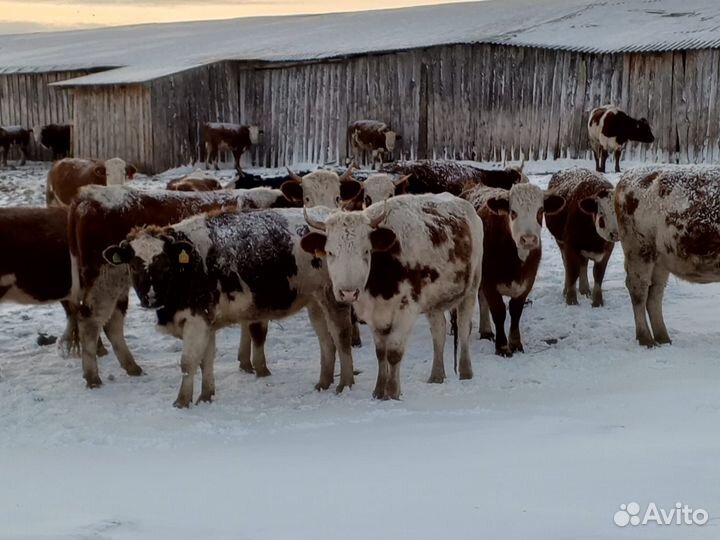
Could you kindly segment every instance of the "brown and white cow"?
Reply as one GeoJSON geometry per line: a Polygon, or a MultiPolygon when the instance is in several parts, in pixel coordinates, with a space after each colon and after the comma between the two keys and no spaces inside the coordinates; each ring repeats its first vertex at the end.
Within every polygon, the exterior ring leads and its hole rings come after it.
{"type": "Polygon", "coordinates": [[[215,178],[202,171],[194,171],[186,176],[174,179],[169,181],[166,186],[166,190],[181,191],[193,191],[198,192],[211,191],[215,191],[223,189],[221,183],[215,178]]]}
{"type": "Polygon", "coordinates": [[[89,185],[123,185],[127,180],[132,179],[136,171],[135,167],[119,158],[112,158],[104,161],[100,160],[91,160],[75,158],[65,158],[53,164],[48,174],[46,182],[46,202],[48,206],[69,206],[78,195],[82,187],[89,185]]]}
{"type": "Polygon", "coordinates": [[[414,161],[400,161],[383,166],[383,172],[401,176],[408,176],[407,192],[414,194],[437,193],[447,192],[460,197],[464,191],[471,189],[477,185],[507,189],[518,183],[527,183],[530,179],[523,173],[524,161],[518,165],[510,165],[503,169],[481,169],[473,166],[452,161],[440,160],[418,160],[414,161]]]}
{"type": "Polygon", "coordinates": [[[560,212],[565,203],[562,197],[549,193],[532,184],[516,184],[509,190],[479,186],[465,196],[472,202],[485,227],[482,284],[479,291],[480,315],[480,334],[483,339],[495,339],[496,354],[509,357],[516,351],[524,352],[519,326],[526,299],[534,284],[541,257],[541,231],[543,215],[560,212]],[[509,306],[511,320],[509,342],[505,333],[506,306],[503,299],[504,295],[510,297],[509,306]],[[494,335],[490,319],[491,315],[495,326],[494,335]]]}
{"type": "Polygon", "coordinates": [[[0,129],[0,148],[2,151],[2,165],[7,167],[7,158],[11,145],[17,145],[21,153],[21,159],[19,165],[25,165],[29,150],[33,129],[25,128],[21,126],[2,126],[0,129]]]}
{"type": "Polygon", "coordinates": [[[579,290],[582,295],[591,296],[593,307],[603,306],[602,284],[607,266],[615,244],[620,239],[614,203],[614,186],[601,174],[587,169],[575,168],[553,174],[548,186],[549,190],[565,198],[567,204],[560,212],[546,215],[545,220],[548,228],[554,237],[562,254],[565,271],[565,283],[563,293],[568,305],[578,305],[576,283],[580,282],[579,290]],[[587,273],[589,260],[593,261],[594,286],[591,293],[587,273]]]}
{"type": "Polygon", "coordinates": [[[35,131],[35,135],[37,142],[46,148],[51,150],[53,155],[53,161],[70,156],[72,145],[72,125],[64,124],[48,124],[39,128],[35,131]]]}
{"type": "Polygon", "coordinates": [[[210,122],[203,125],[203,138],[207,154],[206,159],[206,167],[209,169],[212,164],[216,170],[219,170],[218,159],[218,151],[226,149],[232,152],[235,162],[235,169],[240,171],[240,161],[242,154],[252,146],[258,144],[260,136],[263,132],[258,126],[251,125],[251,126],[229,123],[210,122]]]}
{"type": "Polygon", "coordinates": [[[100,328],[104,328],[119,362],[129,375],[140,375],[143,371],[135,361],[125,342],[123,325],[128,303],[128,295],[130,284],[127,265],[110,266],[103,257],[103,252],[107,247],[120,243],[134,228],[149,225],[165,226],[196,214],[221,208],[235,208],[246,209],[269,208],[280,200],[284,205],[285,197],[280,191],[263,188],[251,190],[226,190],[201,193],[165,191],[140,191],[124,186],[89,186],[83,189],[70,208],[68,226],[73,288],[72,297],[79,306],[79,326],[82,351],[83,371],[88,387],[94,388],[103,384],[98,373],[95,344],[100,328]]]}
{"type": "Polygon", "coordinates": [[[651,143],[655,140],[648,122],[645,118],[635,119],[631,117],[614,105],[605,105],[591,110],[588,122],[588,130],[591,147],[593,151],[598,172],[606,172],[606,163],[609,153],[614,153],[615,172],[620,173],[620,158],[625,145],[629,141],[635,141],[645,143],[651,143]]]}
{"type": "Polygon", "coordinates": [[[355,199],[362,189],[362,184],[352,177],[353,168],[349,167],[340,177],[335,171],[323,170],[318,170],[301,177],[288,169],[289,174],[291,179],[283,183],[280,188],[283,193],[289,201],[308,207],[321,206],[329,208],[338,208],[345,202],[355,199]]]}
{"type": "Polygon", "coordinates": [[[404,176],[396,178],[392,175],[384,173],[370,174],[362,183],[362,190],[356,198],[358,209],[366,208],[377,202],[381,202],[389,198],[406,193],[409,176],[404,176]]]}
{"type": "Polygon", "coordinates": [[[382,167],[383,161],[391,161],[396,144],[396,142],[402,139],[401,135],[391,129],[386,123],[373,120],[357,120],[350,124],[348,128],[348,139],[350,142],[354,163],[360,164],[362,151],[366,151],[371,153],[371,166],[374,166],[376,159],[379,163],[379,168],[382,167]]]}
{"type": "Polygon", "coordinates": [[[670,274],[692,283],[720,282],[720,167],[714,166],[659,165],[630,169],[622,175],[615,191],[615,202],[620,232],[620,240],[625,255],[626,283],[631,299],[638,343],[650,347],[657,344],[670,344],[671,340],[665,325],[662,309],[664,291],[670,274]]]}
{"type": "MultiPolygon", "coordinates": [[[[341,360],[341,375],[338,392],[354,384],[349,306],[334,299],[326,266],[313,254],[306,253],[300,246],[303,236],[308,230],[301,209],[280,209],[249,212],[216,212],[195,216],[170,227],[145,229],[131,234],[128,240],[105,251],[105,258],[113,264],[129,265],[135,289],[144,307],[156,309],[159,329],[184,340],[181,366],[183,377],[175,407],[188,407],[193,399],[193,379],[198,367],[202,365],[202,390],[199,401],[211,401],[215,389],[213,367],[215,352],[215,334],[218,329],[240,322],[277,319],[289,316],[306,306],[320,343],[322,361],[320,379],[316,388],[327,388],[333,381],[336,348],[341,360]]],[[[327,215],[328,209],[321,209],[322,214],[327,215]]]]}
{"type": "Polygon", "coordinates": [[[449,194],[416,196],[403,195],[373,205],[363,211],[333,213],[324,221],[308,218],[308,224],[319,232],[307,233],[301,246],[310,253],[325,257],[332,285],[332,292],[338,301],[353,305],[358,314],[373,330],[378,362],[378,376],[373,396],[379,399],[398,399],[401,393],[399,371],[408,338],[418,315],[424,313],[429,320],[433,341],[433,365],[429,382],[441,383],[445,378],[443,352],[446,337],[444,311],[457,307],[460,348],[460,379],[472,378],[469,344],[473,306],[481,277],[483,249],[483,225],[470,204],[449,194]]]}

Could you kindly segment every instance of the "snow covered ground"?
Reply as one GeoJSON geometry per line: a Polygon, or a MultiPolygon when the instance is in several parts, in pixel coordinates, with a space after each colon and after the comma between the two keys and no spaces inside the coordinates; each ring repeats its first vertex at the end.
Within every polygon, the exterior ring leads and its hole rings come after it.
{"type": "MultiPolygon", "coordinates": [[[[355,350],[357,386],[341,395],[312,390],[319,371],[319,352],[305,314],[271,324],[267,360],[273,376],[262,380],[238,371],[236,359],[239,331],[232,327],[219,333],[216,402],[180,411],[171,406],[178,387],[180,342],[154,331],[154,314],[132,305],[127,324],[128,343],[148,375],[136,380],[126,377],[112,354],[99,361],[106,386],[92,391],[85,389],[78,359],[61,359],[54,346],[40,347],[36,342],[38,331],[59,335],[64,325],[61,307],[0,306],[0,539],[403,539],[717,538],[720,534],[720,407],[717,308],[719,285],[695,286],[671,278],[664,303],[673,345],[646,351],[636,345],[619,246],[608,270],[604,309],[592,309],[586,299],[577,307],[565,307],[561,295],[563,269],[558,250],[546,232],[541,271],[521,326],[527,352],[506,360],[494,356],[492,343],[473,339],[474,380],[459,382],[453,374],[444,385],[426,385],[431,363],[431,341],[425,320],[419,320],[402,366],[403,400],[379,403],[370,397],[377,367],[368,329],[362,326],[364,348],[355,350]],[[670,511],[677,502],[709,512],[706,525],[614,525],[613,515],[630,502],[640,503],[641,515],[650,503],[670,511]]],[[[0,170],[0,205],[43,203],[45,165],[31,164],[18,170],[0,170]]],[[[532,181],[545,186],[549,172],[569,163],[531,163],[532,181]]],[[[448,340],[445,363],[451,373],[452,343],[448,340]]],[[[140,186],[163,185],[152,179],[140,179],[140,186]]]]}

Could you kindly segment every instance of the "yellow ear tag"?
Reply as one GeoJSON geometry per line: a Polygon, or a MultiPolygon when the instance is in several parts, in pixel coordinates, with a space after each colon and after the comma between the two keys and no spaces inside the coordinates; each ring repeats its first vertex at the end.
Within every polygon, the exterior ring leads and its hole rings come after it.
{"type": "Polygon", "coordinates": [[[120,264],[123,262],[121,257],[120,256],[116,251],[113,255],[112,260],[112,262],[116,264],[120,264]]]}
{"type": "Polygon", "coordinates": [[[182,264],[187,264],[190,262],[190,258],[188,253],[183,249],[180,253],[178,259],[179,263],[182,264]]]}
{"type": "Polygon", "coordinates": [[[324,257],[325,255],[325,251],[317,249],[314,253],[315,257],[320,258],[324,257]]]}

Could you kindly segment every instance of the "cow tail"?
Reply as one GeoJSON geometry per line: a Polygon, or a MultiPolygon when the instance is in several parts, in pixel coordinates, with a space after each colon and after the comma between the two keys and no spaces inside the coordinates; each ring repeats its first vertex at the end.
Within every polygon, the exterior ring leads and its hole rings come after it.
{"type": "Polygon", "coordinates": [[[457,358],[458,346],[458,334],[457,313],[457,309],[453,309],[451,312],[451,332],[453,336],[454,356],[454,371],[457,375],[458,356],[457,358]]]}

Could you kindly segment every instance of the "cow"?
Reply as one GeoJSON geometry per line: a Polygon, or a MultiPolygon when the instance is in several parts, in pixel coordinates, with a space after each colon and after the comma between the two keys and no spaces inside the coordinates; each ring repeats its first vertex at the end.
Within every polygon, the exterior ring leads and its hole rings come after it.
{"type": "Polygon", "coordinates": [[[184,177],[174,179],[169,181],[166,186],[166,190],[181,191],[193,191],[197,192],[221,190],[223,187],[219,181],[213,177],[201,171],[196,171],[184,177]]]}
{"type": "Polygon", "coordinates": [[[104,256],[110,264],[130,265],[134,287],[143,306],[156,309],[159,329],[183,340],[183,351],[180,363],[183,375],[175,407],[189,407],[193,397],[193,379],[198,367],[202,366],[202,388],[199,401],[211,401],[214,394],[213,362],[215,354],[215,334],[218,329],[239,322],[284,318],[306,307],[320,342],[322,361],[318,389],[329,387],[333,380],[336,348],[341,359],[341,376],[337,393],[354,384],[351,348],[350,306],[334,299],[326,266],[313,254],[307,253],[299,246],[307,229],[301,209],[214,212],[192,217],[168,228],[150,227],[131,234],[127,241],[105,249],[104,256]]]}
{"type": "Polygon", "coordinates": [[[670,274],[692,283],[720,282],[720,166],[659,165],[633,168],[622,174],[615,190],[615,203],[620,233],[620,241],[625,255],[626,285],[630,295],[635,323],[637,342],[646,347],[671,343],[662,312],[663,294],[670,274]]]}
{"type": "Polygon", "coordinates": [[[219,170],[218,159],[218,154],[219,150],[229,149],[233,154],[235,162],[235,169],[240,173],[240,161],[242,154],[252,146],[258,144],[260,136],[264,132],[257,126],[251,125],[251,126],[229,123],[205,123],[203,126],[203,138],[207,154],[206,159],[206,167],[209,169],[213,164],[216,171],[219,170]]]}
{"type": "Polygon", "coordinates": [[[481,281],[483,246],[483,225],[470,204],[449,194],[436,195],[401,195],[373,205],[362,211],[335,212],[322,221],[307,215],[307,222],[314,231],[305,235],[301,246],[308,252],[325,258],[335,298],[352,306],[373,331],[378,363],[378,376],[373,394],[376,399],[399,399],[401,393],[399,371],[406,344],[417,316],[424,313],[429,320],[433,341],[433,363],[429,382],[442,383],[445,378],[443,351],[446,337],[444,311],[457,307],[460,348],[459,374],[461,379],[473,378],[469,349],[469,337],[476,293],[481,281]]]}
{"type": "Polygon", "coordinates": [[[52,151],[53,161],[68,157],[70,156],[72,145],[72,125],[66,124],[47,124],[34,131],[37,143],[52,151]]]}
{"type": "Polygon", "coordinates": [[[473,204],[485,227],[482,283],[478,293],[480,308],[480,338],[485,339],[495,339],[495,351],[498,356],[510,357],[516,352],[524,352],[519,325],[526,299],[533,287],[541,257],[541,228],[544,214],[553,214],[561,211],[566,202],[563,197],[550,193],[546,193],[538,186],[523,183],[514,185],[508,190],[479,186],[464,196],[473,204]],[[503,299],[504,295],[510,297],[509,306],[511,320],[509,343],[505,331],[506,306],[503,299]],[[493,334],[490,316],[496,326],[493,334]]]}
{"type": "Polygon", "coordinates": [[[21,154],[20,166],[24,166],[28,155],[30,142],[32,137],[33,129],[29,129],[18,126],[2,126],[0,129],[0,148],[2,151],[2,165],[7,167],[7,159],[10,147],[14,144],[19,147],[21,154]]]}
{"type": "Polygon", "coordinates": [[[355,209],[366,208],[377,202],[381,202],[388,198],[406,193],[409,176],[402,176],[398,178],[386,173],[379,173],[368,176],[362,183],[362,191],[356,197],[357,204],[360,208],[355,209]]]}
{"type": "MultiPolygon", "coordinates": [[[[0,242],[7,255],[0,258],[0,302],[11,302],[23,304],[38,304],[61,303],[66,313],[67,318],[65,331],[59,342],[62,351],[66,354],[77,353],[77,328],[76,307],[69,302],[71,291],[71,269],[68,245],[67,225],[68,213],[66,208],[7,207],[0,209],[0,242]]],[[[98,340],[99,354],[106,354],[103,344],[98,340]]]]}
{"type": "Polygon", "coordinates": [[[165,191],[142,191],[123,186],[99,186],[91,185],[84,188],[69,208],[68,232],[72,274],[72,298],[79,307],[79,336],[82,348],[83,375],[89,388],[96,388],[102,385],[97,366],[95,342],[100,328],[104,328],[120,364],[130,376],[140,375],[142,370],[127,347],[124,337],[124,319],[128,304],[129,278],[127,265],[109,266],[103,257],[103,251],[109,246],[118,244],[136,227],[147,225],[165,226],[199,213],[225,207],[229,208],[252,209],[269,208],[278,201],[285,201],[284,195],[278,190],[259,188],[251,190],[226,190],[201,193],[165,191]]]}
{"type": "Polygon", "coordinates": [[[579,294],[592,297],[592,307],[603,306],[602,284],[607,266],[616,242],[620,240],[614,203],[614,186],[599,173],[586,169],[574,168],[553,174],[547,189],[565,198],[566,205],[560,212],[546,215],[545,219],[548,229],[554,237],[562,254],[565,271],[565,282],[563,294],[568,305],[578,305],[576,282],[580,281],[579,294]],[[593,269],[594,285],[591,293],[587,275],[588,260],[594,261],[593,269]]]}
{"type": "Polygon", "coordinates": [[[357,120],[350,124],[347,132],[353,157],[354,163],[360,164],[362,151],[367,151],[371,153],[371,167],[374,167],[376,160],[379,164],[380,169],[383,163],[383,158],[387,157],[386,161],[391,161],[396,144],[396,142],[402,139],[401,135],[391,129],[383,122],[372,120],[357,120]]]}
{"type": "Polygon", "coordinates": [[[644,117],[638,120],[631,117],[614,105],[606,105],[592,109],[590,113],[588,124],[589,137],[595,160],[597,172],[606,172],[606,163],[609,153],[613,153],[616,173],[620,173],[620,163],[621,155],[625,145],[629,141],[635,141],[645,143],[653,143],[655,139],[648,122],[644,117]]]}
{"type": "Polygon", "coordinates": [[[316,170],[302,177],[296,174],[288,168],[290,179],[282,184],[280,188],[288,200],[302,206],[312,207],[317,206],[322,206],[330,208],[338,208],[345,202],[356,198],[362,189],[362,184],[352,177],[353,169],[351,165],[340,177],[336,172],[325,170],[316,170]]]}
{"type": "Polygon", "coordinates": [[[452,161],[438,160],[418,160],[414,161],[400,161],[383,166],[383,172],[399,176],[408,176],[407,192],[412,194],[435,193],[447,192],[460,197],[463,192],[473,188],[477,185],[507,189],[518,183],[528,183],[530,179],[523,173],[524,161],[519,165],[510,165],[503,169],[481,169],[473,166],[452,161]]]}
{"type": "Polygon", "coordinates": [[[46,202],[48,206],[69,206],[78,195],[82,187],[89,185],[123,185],[127,180],[132,179],[136,171],[135,167],[119,158],[112,158],[104,161],[100,160],[90,160],[74,158],[65,158],[54,163],[48,173],[46,184],[46,202]]]}

